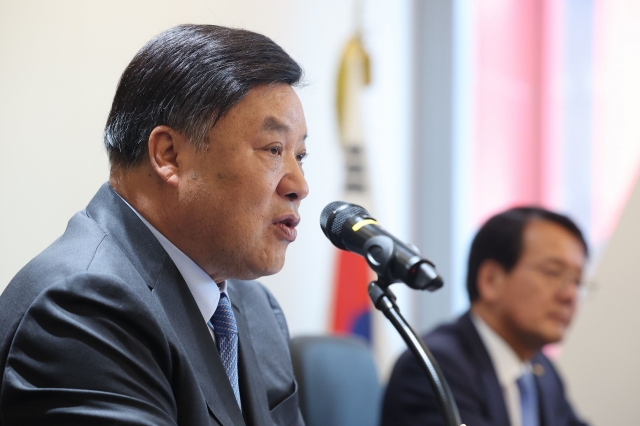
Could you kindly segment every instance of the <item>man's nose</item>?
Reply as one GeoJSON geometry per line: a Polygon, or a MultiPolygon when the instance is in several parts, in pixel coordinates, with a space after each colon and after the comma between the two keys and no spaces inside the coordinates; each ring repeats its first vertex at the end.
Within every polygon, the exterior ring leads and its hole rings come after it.
{"type": "Polygon", "coordinates": [[[278,185],[277,191],[280,195],[288,198],[292,201],[301,200],[307,196],[309,192],[309,188],[300,163],[295,158],[295,156],[291,156],[292,158],[287,159],[286,172],[282,178],[278,185]]]}
{"type": "Polygon", "coordinates": [[[576,301],[581,290],[582,285],[583,284],[574,280],[564,280],[562,284],[558,290],[558,296],[561,300],[565,301],[570,302],[576,301]]]}

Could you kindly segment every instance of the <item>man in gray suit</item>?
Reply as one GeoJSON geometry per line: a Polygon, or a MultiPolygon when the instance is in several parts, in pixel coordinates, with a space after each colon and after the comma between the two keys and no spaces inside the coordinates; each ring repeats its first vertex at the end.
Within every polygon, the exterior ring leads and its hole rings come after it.
{"type": "Polygon", "coordinates": [[[170,29],[154,38],[138,52],[121,77],[105,129],[105,143],[111,165],[110,180],[100,189],[86,209],[73,216],[64,234],[18,273],[0,297],[0,366],[3,372],[0,393],[0,424],[185,425],[302,425],[288,349],[288,329],[282,312],[268,289],[251,280],[281,270],[287,246],[295,240],[299,204],[309,191],[300,166],[305,155],[306,124],[300,102],[292,87],[301,79],[301,68],[271,39],[251,32],[212,26],[185,25],[170,29]]]}

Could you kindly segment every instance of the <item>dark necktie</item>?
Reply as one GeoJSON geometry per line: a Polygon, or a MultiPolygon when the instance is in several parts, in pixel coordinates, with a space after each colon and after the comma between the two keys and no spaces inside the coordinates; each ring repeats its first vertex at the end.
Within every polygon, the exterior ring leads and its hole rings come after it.
{"type": "Polygon", "coordinates": [[[529,371],[520,376],[517,380],[517,384],[520,394],[522,421],[522,426],[539,426],[538,396],[536,389],[535,380],[533,374],[529,371]]]}
{"type": "Polygon", "coordinates": [[[217,309],[208,324],[212,329],[214,333],[217,347],[221,357],[223,365],[232,387],[236,400],[241,409],[241,404],[238,377],[238,330],[234,314],[228,298],[225,293],[221,293],[217,309]]]}

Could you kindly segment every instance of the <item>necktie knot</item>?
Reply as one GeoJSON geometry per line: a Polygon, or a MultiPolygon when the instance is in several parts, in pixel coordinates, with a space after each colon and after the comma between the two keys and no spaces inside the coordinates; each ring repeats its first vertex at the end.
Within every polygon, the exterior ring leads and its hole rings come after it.
{"type": "Polygon", "coordinates": [[[215,335],[221,334],[219,335],[237,334],[238,332],[235,316],[228,298],[225,293],[221,293],[218,306],[211,320],[215,335]]]}

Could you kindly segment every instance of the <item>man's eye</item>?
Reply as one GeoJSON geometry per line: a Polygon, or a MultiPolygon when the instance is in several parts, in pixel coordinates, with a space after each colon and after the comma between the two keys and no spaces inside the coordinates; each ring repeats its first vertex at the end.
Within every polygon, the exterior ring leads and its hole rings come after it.
{"type": "Polygon", "coordinates": [[[303,153],[301,153],[296,156],[297,161],[301,163],[307,156],[307,153],[305,152],[303,153]]]}
{"type": "Polygon", "coordinates": [[[278,155],[282,152],[282,148],[278,147],[270,147],[269,150],[270,153],[274,155],[278,155]]]}
{"type": "Polygon", "coordinates": [[[547,269],[549,268],[545,269],[542,269],[542,273],[547,276],[553,278],[559,278],[563,276],[564,275],[563,271],[552,269],[547,269]]]}

